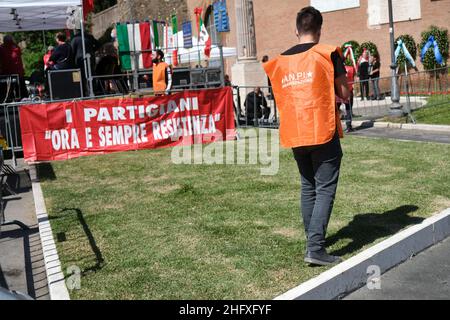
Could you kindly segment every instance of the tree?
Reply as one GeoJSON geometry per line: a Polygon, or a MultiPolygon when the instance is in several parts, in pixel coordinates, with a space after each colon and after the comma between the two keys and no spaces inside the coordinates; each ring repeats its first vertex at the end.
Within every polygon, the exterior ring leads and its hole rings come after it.
{"type": "Polygon", "coordinates": [[[424,70],[432,70],[446,66],[447,66],[447,61],[449,57],[449,45],[448,30],[443,28],[442,29],[436,26],[430,26],[430,28],[421,33],[421,42],[418,49],[421,52],[423,48],[428,41],[429,37],[433,35],[438,44],[439,50],[443,58],[444,62],[444,66],[438,65],[438,64],[435,58],[434,49],[433,45],[426,53],[423,62],[424,70]]]}
{"type": "Polygon", "coordinates": [[[372,42],[368,41],[361,44],[358,48],[355,53],[355,59],[358,61],[362,54],[365,48],[366,49],[367,49],[372,56],[378,53],[378,50],[376,45],[372,42]]]}
{"type": "MultiPolygon", "coordinates": [[[[403,35],[400,35],[395,41],[395,49],[397,49],[398,44],[397,44],[399,40],[402,40],[414,61],[416,60],[417,54],[417,47],[416,43],[411,35],[407,34],[403,35]]],[[[402,51],[401,51],[398,57],[397,61],[397,65],[399,69],[398,71],[399,73],[403,73],[405,72],[405,68],[404,66],[406,61],[408,70],[412,68],[413,67],[402,51]]]]}
{"type": "Polygon", "coordinates": [[[49,45],[55,45],[55,38],[57,31],[30,31],[28,32],[17,32],[9,33],[14,39],[17,44],[24,44],[22,52],[22,60],[24,64],[25,72],[25,76],[30,76],[34,71],[39,70],[43,71],[43,56],[46,52],[49,45]],[[44,42],[44,36],[45,38],[45,45],[44,42]]]}
{"type": "MultiPolygon", "coordinates": [[[[350,44],[352,45],[352,49],[354,53],[355,58],[355,62],[357,62],[356,52],[359,47],[360,46],[358,42],[354,40],[349,40],[351,41],[348,41],[343,44],[342,44],[341,48],[343,55],[345,52],[345,46],[346,44],[350,44]]],[[[351,61],[350,57],[347,57],[345,61],[345,65],[349,66],[353,66],[353,62],[351,61]]]]}
{"type": "Polygon", "coordinates": [[[117,0],[96,0],[94,3],[94,12],[97,13],[107,9],[117,4],[117,0]]]}

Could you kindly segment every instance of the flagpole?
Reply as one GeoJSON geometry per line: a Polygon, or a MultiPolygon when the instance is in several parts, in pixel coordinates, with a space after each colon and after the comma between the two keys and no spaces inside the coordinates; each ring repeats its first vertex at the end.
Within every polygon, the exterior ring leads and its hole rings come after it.
{"type": "MultiPolygon", "coordinates": [[[[92,97],[94,96],[93,86],[91,73],[90,66],[90,61],[86,60],[90,58],[86,56],[85,40],[84,25],[84,9],[82,4],[81,7],[80,28],[82,40],[83,60],[85,71],[85,75],[81,75],[82,77],[85,76],[89,86],[89,96],[92,97]]],[[[84,96],[83,92],[81,96],[84,96]]]]}
{"type": "Polygon", "coordinates": [[[392,104],[390,108],[390,115],[397,117],[403,115],[402,106],[400,103],[400,96],[397,79],[397,74],[396,69],[397,67],[395,59],[395,51],[394,46],[395,48],[394,40],[395,42],[394,31],[393,11],[392,4],[392,0],[388,0],[389,25],[390,39],[391,61],[391,100],[392,104]]]}
{"type": "Polygon", "coordinates": [[[200,39],[200,20],[201,12],[197,11],[196,13],[197,31],[197,41],[198,59],[198,63],[199,67],[201,64],[200,44],[199,46],[200,39]]]}

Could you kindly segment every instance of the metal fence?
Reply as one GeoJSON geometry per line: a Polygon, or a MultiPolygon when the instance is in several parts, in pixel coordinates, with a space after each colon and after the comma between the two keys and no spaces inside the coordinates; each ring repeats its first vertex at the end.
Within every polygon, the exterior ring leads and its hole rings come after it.
{"type": "MultiPolygon", "coordinates": [[[[450,104],[450,97],[449,68],[447,67],[430,71],[426,71],[403,74],[396,76],[400,89],[400,102],[405,115],[412,114],[409,119],[414,121],[414,111],[418,109],[430,107],[443,104],[450,104]]],[[[279,117],[276,102],[273,98],[271,87],[239,87],[235,86],[233,91],[236,114],[240,126],[253,126],[275,128],[279,127],[279,117]],[[264,114],[266,107],[252,98],[253,93],[256,88],[260,88],[266,101],[267,107],[270,110],[269,117],[258,117],[257,114],[264,114]]],[[[353,85],[353,120],[375,120],[390,115],[392,103],[391,98],[391,83],[392,77],[378,78],[379,91],[378,98],[375,94],[374,85],[374,80],[357,81],[353,85]],[[361,94],[363,86],[368,86],[370,91],[363,98],[361,94]]],[[[345,109],[343,105],[339,108],[345,109]]]]}
{"type": "MultiPolygon", "coordinates": [[[[442,104],[450,104],[449,67],[439,69],[400,75],[396,77],[400,87],[400,102],[405,113],[422,108],[426,108],[442,104]]],[[[255,99],[255,87],[233,86],[233,96],[236,122],[239,127],[254,127],[279,128],[279,115],[277,105],[272,93],[272,88],[267,86],[259,87],[261,94],[261,98],[255,99]]],[[[379,99],[374,99],[373,84],[371,80],[354,83],[353,120],[374,120],[389,115],[391,108],[391,77],[379,78],[380,95],[379,99]],[[366,82],[369,86],[369,99],[361,100],[361,86],[366,82]]],[[[97,84],[103,89],[96,98],[124,97],[133,92],[144,95],[153,93],[151,85],[148,81],[151,71],[139,72],[139,88],[133,88],[133,74],[125,74],[94,77],[102,84],[97,84]]],[[[0,132],[6,138],[8,146],[6,153],[12,153],[13,160],[16,161],[16,153],[23,152],[20,127],[19,109],[22,104],[30,104],[30,100],[21,102],[0,104],[0,132]]],[[[221,74],[222,70],[215,68],[202,68],[191,74],[188,83],[175,82],[172,92],[207,88],[220,87],[222,83],[221,74]]],[[[90,96],[82,99],[92,99],[90,96]]],[[[178,72],[190,71],[186,69],[178,72]]],[[[58,101],[72,101],[72,99],[58,101]]]]}
{"type": "MultiPolygon", "coordinates": [[[[67,102],[89,100],[93,97],[83,97],[85,98],[52,100],[46,101],[23,101],[0,104],[0,134],[6,139],[7,147],[4,151],[5,155],[5,158],[12,158],[14,165],[17,165],[17,158],[21,157],[23,150],[19,112],[20,106],[31,104],[29,103],[37,104],[53,102],[67,102]]],[[[149,91],[140,91],[133,95],[129,95],[127,90],[125,94],[119,92],[96,96],[95,99],[116,98],[122,98],[135,96],[138,97],[147,96],[154,93],[150,87],[149,91]]],[[[215,82],[213,82],[205,85],[204,83],[198,85],[198,87],[188,88],[176,87],[171,90],[171,93],[181,92],[188,90],[197,90],[200,88],[204,89],[220,87],[220,83],[215,82]]],[[[123,77],[123,75],[118,75],[118,77],[123,77]]]]}

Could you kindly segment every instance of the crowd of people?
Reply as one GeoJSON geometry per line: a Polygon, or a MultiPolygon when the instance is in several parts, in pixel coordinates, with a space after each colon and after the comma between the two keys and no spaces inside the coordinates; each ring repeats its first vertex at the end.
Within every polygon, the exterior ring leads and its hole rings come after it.
{"type": "MultiPolygon", "coordinates": [[[[39,84],[43,87],[48,87],[48,71],[74,69],[80,69],[82,76],[82,83],[85,96],[88,94],[87,73],[83,52],[83,46],[86,53],[90,55],[90,69],[92,75],[112,75],[121,73],[117,50],[113,43],[114,39],[103,45],[89,33],[85,31],[84,38],[84,47],[83,44],[81,31],[79,29],[71,39],[67,39],[66,34],[62,32],[57,33],[54,40],[54,45],[49,45],[42,58],[43,66],[42,70],[34,70],[28,79],[33,86],[39,84]]],[[[29,93],[25,80],[25,71],[22,59],[22,51],[11,35],[7,35],[3,38],[3,42],[0,46],[0,94],[1,102],[8,100],[20,100],[28,97],[29,93]],[[1,81],[2,77],[4,79],[12,79],[10,88],[6,94],[6,81],[1,81]]],[[[106,91],[110,89],[107,84],[106,91]]]]}

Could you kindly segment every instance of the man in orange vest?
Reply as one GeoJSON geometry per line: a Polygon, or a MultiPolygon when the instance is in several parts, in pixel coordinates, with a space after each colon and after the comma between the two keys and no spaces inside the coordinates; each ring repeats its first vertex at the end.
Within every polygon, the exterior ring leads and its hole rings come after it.
{"type": "Polygon", "coordinates": [[[307,240],[305,262],[316,265],[330,265],[342,261],[339,257],[328,254],[325,248],[325,237],[337,189],[342,153],[340,138],[343,137],[339,114],[336,105],[336,95],[343,99],[348,99],[349,93],[342,54],[339,47],[319,44],[323,19],[321,13],[313,7],[305,7],[297,14],[297,35],[300,43],[276,58],[264,64],[264,68],[271,81],[280,116],[280,140],[283,147],[292,148],[301,176],[301,209],[307,240]]]}
{"type": "Polygon", "coordinates": [[[158,97],[165,94],[169,94],[172,86],[172,72],[171,68],[168,64],[164,62],[164,53],[160,50],[156,50],[153,54],[153,90],[158,97]]]}

